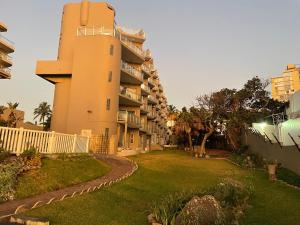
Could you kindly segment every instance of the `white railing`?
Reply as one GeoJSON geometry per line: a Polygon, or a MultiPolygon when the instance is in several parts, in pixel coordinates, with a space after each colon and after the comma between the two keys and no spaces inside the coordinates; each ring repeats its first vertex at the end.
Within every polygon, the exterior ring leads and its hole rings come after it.
{"type": "Polygon", "coordinates": [[[19,155],[27,149],[33,147],[40,153],[44,154],[65,153],[87,153],[89,144],[89,138],[84,136],[76,135],[72,135],[53,132],[46,132],[40,131],[28,130],[21,128],[14,128],[0,127],[0,147],[15,154],[19,155]]]}
{"type": "Polygon", "coordinates": [[[148,97],[149,100],[157,104],[158,102],[156,98],[154,96],[150,95],[148,97]]]}
{"type": "Polygon", "coordinates": [[[116,32],[117,36],[115,37],[118,37],[121,42],[127,47],[136,53],[141,57],[144,58],[145,56],[145,52],[142,48],[138,47],[134,44],[126,37],[124,36],[120,33],[116,32]]]}
{"type": "Polygon", "coordinates": [[[11,62],[12,61],[12,57],[7,54],[0,51],[0,58],[7,61],[11,62]]]}
{"type": "Polygon", "coordinates": [[[149,93],[151,93],[151,91],[150,87],[144,84],[141,84],[141,88],[145,91],[149,93]]]}
{"type": "Polygon", "coordinates": [[[139,55],[143,58],[144,58],[146,53],[145,52],[143,49],[138,47],[134,44],[125,36],[115,29],[108,29],[104,27],[96,27],[92,26],[94,27],[78,27],[77,30],[77,36],[91,36],[104,35],[116,37],[118,39],[127,47],[139,55]]]}
{"type": "Polygon", "coordinates": [[[7,42],[5,44],[11,47],[12,49],[14,45],[14,42],[13,42],[4,36],[0,34],[0,40],[5,41],[3,42],[7,42]]]}
{"type": "Polygon", "coordinates": [[[140,117],[139,117],[132,113],[130,113],[127,111],[119,111],[118,114],[118,122],[121,122],[136,126],[140,126],[141,125],[140,121],[140,117]]]}
{"type": "Polygon", "coordinates": [[[113,29],[107,29],[103,27],[81,27],[77,28],[77,36],[95,36],[100,35],[115,36],[115,30],[113,29]]]}
{"type": "Polygon", "coordinates": [[[141,67],[141,69],[145,72],[149,74],[151,74],[150,68],[147,66],[143,64],[141,67]]]}
{"type": "Polygon", "coordinates": [[[0,72],[4,73],[5,74],[9,77],[11,76],[11,69],[10,68],[0,67],[0,72]]]}
{"type": "Polygon", "coordinates": [[[121,61],[121,69],[126,72],[130,74],[135,77],[141,81],[143,81],[143,74],[132,66],[127,63],[123,61],[121,61]]]}
{"type": "Polygon", "coordinates": [[[141,96],[137,94],[132,91],[131,92],[128,88],[121,86],[120,87],[120,94],[132,99],[136,101],[142,102],[141,101],[141,96]]]}

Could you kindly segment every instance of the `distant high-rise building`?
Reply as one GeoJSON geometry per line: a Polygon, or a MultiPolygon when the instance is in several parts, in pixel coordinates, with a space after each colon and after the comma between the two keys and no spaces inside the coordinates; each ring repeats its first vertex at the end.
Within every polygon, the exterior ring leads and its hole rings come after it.
{"type": "Polygon", "coordinates": [[[95,2],[83,1],[79,3],[72,3],[64,5],[58,55],[57,61],[38,61],[36,69],[36,74],[55,85],[55,91],[51,129],[58,132],[79,134],[83,132],[97,135],[103,133],[110,136],[115,136],[116,144],[119,149],[148,150],[153,146],[161,145],[165,143],[167,132],[166,120],[167,116],[167,100],[154,65],[154,61],[149,50],[145,51],[142,46],[145,41],[145,34],[142,30],[134,31],[115,26],[115,10],[110,4],[102,2],[95,2]]]}
{"type": "Polygon", "coordinates": [[[7,29],[6,25],[0,22],[0,79],[10,79],[11,77],[11,73],[10,68],[12,65],[12,59],[10,55],[9,54],[14,52],[14,48],[13,43],[3,36],[1,33],[7,31],[7,29]]]}
{"type": "Polygon", "coordinates": [[[286,69],[283,73],[282,76],[274,77],[272,79],[272,98],[279,101],[288,101],[290,96],[291,95],[297,91],[300,90],[300,68],[293,64],[289,64],[286,69]]]}

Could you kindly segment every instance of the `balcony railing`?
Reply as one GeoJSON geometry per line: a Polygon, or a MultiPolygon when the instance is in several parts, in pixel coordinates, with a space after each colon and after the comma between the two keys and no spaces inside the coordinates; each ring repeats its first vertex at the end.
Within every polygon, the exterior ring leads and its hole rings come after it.
{"type": "Polygon", "coordinates": [[[119,111],[118,114],[118,122],[125,123],[127,123],[128,125],[137,126],[135,127],[140,127],[141,124],[140,119],[139,117],[132,113],[130,113],[127,111],[119,111]]]}
{"type": "Polygon", "coordinates": [[[147,66],[143,64],[141,67],[143,71],[149,74],[151,74],[150,68],[147,66]]]}
{"type": "Polygon", "coordinates": [[[143,74],[132,66],[127,63],[123,61],[121,61],[121,69],[126,72],[130,74],[140,80],[143,81],[143,74]]]}
{"type": "Polygon", "coordinates": [[[1,52],[0,53],[0,58],[11,63],[12,61],[12,57],[5,53],[1,52]]]}
{"type": "Polygon", "coordinates": [[[120,94],[136,101],[142,102],[141,101],[141,96],[137,94],[132,91],[131,92],[128,88],[121,86],[120,87],[120,94]]]}
{"type": "Polygon", "coordinates": [[[0,72],[1,72],[7,76],[8,77],[12,76],[11,75],[11,69],[10,68],[0,67],[0,72]]]}
{"type": "Polygon", "coordinates": [[[95,36],[100,35],[115,36],[115,30],[113,29],[109,29],[102,27],[78,27],[77,30],[77,36],[95,36]]]}
{"type": "Polygon", "coordinates": [[[10,40],[4,36],[0,34],[0,40],[2,40],[12,47],[15,45],[13,41],[10,40]]]}
{"type": "Polygon", "coordinates": [[[139,55],[143,58],[145,57],[145,51],[141,48],[138,47],[134,44],[126,37],[121,34],[122,33],[116,32],[116,37],[118,37],[121,42],[127,47],[139,55]]]}
{"type": "Polygon", "coordinates": [[[150,87],[144,84],[142,84],[141,87],[143,90],[149,93],[151,93],[151,91],[150,87]]]}
{"type": "Polygon", "coordinates": [[[148,100],[149,100],[157,104],[158,102],[156,98],[154,96],[150,95],[148,96],[148,100]]]}
{"type": "Polygon", "coordinates": [[[118,39],[127,47],[139,55],[143,58],[144,58],[146,54],[144,50],[143,49],[138,47],[134,44],[125,36],[121,34],[118,30],[114,29],[108,29],[104,27],[96,27],[92,26],[94,27],[78,27],[77,30],[77,36],[91,36],[104,35],[116,37],[118,39]]]}

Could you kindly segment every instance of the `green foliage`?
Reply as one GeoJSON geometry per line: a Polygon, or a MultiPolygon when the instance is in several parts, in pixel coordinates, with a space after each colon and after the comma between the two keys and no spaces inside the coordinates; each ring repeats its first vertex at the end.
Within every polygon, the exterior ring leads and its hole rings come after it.
{"type": "Polygon", "coordinates": [[[10,153],[4,149],[0,147],[0,164],[2,162],[10,156],[10,153]]]}
{"type": "Polygon", "coordinates": [[[0,202],[1,202],[14,199],[15,190],[15,186],[17,182],[17,177],[20,172],[21,167],[20,166],[17,162],[11,162],[13,163],[5,164],[0,164],[0,202]]]}
{"type": "Polygon", "coordinates": [[[194,196],[198,196],[211,195],[219,202],[227,218],[223,218],[222,221],[218,221],[218,224],[228,224],[232,222],[235,218],[234,211],[236,207],[242,208],[247,205],[247,203],[252,195],[253,191],[252,186],[243,184],[239,182],[232,179],[224,179],[223,182],[205,191],[199,190],[177,192],[173,194],[168,195],[160,201],[154,203],[151,210],[152,213],[158,221],[164,225],[173,225],[176,217],[184,207],[194,196]]]}
{"type": "Polygon", "coordinates": [[[33,159],[37,154],[37,150],[33,147],[31,147],[23,151],[23,154],[22,152],[21,157],[26,159],[28,160],[33,159]]]}
{"type": "Polygon", "coordinates": [[[292,171],[286,168],[280,167],[277,170],[277,178],[286,182],[289,184],[300,187],[300,176],[292,171]]]}
{"type": "Polygon", "coordinates": [[[236,152],[229,156],[229,159],[239,165],[246,168],[264,168],[267,162],[266,161],[263,157],[258,154],[252,153],[247,153],[239,154],[236,152]]]}

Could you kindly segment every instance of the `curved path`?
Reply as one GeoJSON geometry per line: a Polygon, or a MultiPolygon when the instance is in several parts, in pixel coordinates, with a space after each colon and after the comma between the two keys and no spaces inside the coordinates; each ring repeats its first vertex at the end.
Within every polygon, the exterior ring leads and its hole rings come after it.
{"type": "Polygon", "coordinates": [[[111,169],[109,173],[97,179],[87,182],[68,187],[55,191],[49,192],[35,196],[23,199],[10,201],[0,204],[0,220],[19,213],[29,209],[36,208],[46,204],[51,204],[52,202],[59,201],[79,195],[100,189],[103,186],[108,186],[112,184],[128,177],[133,174],[138,167],[136,163],[125,158],[115,156],[99,155],[95,155],[96,159],[100,160],[109,165],[111,169]]]}

